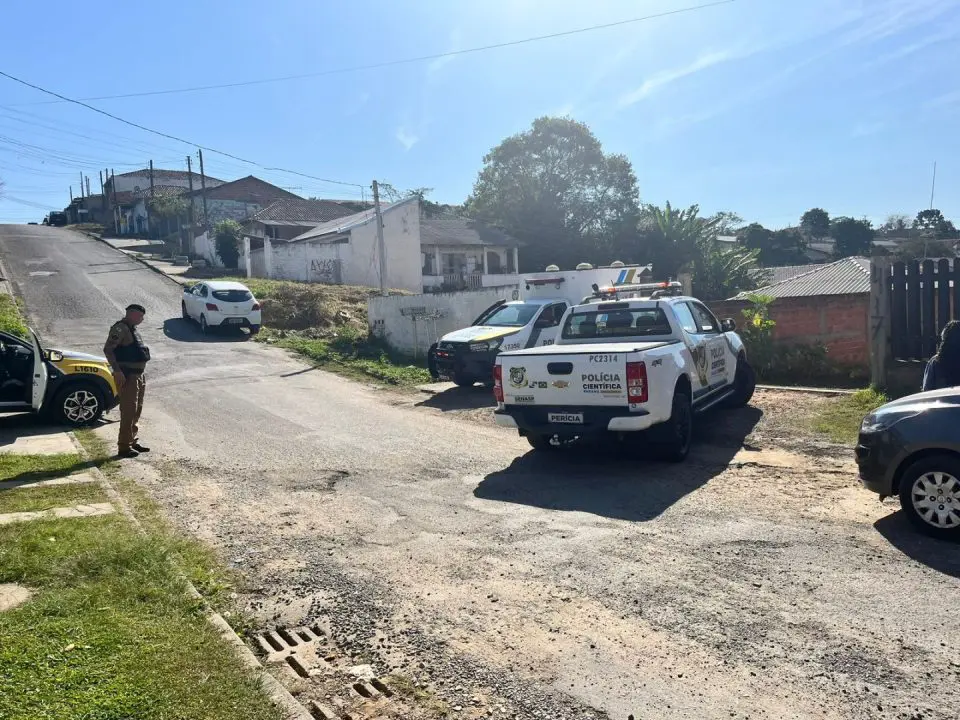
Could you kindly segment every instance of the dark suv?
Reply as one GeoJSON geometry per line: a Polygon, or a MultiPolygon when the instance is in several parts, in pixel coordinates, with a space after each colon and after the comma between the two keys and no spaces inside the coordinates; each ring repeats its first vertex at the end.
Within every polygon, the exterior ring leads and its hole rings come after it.
{"type": "Polygon", "coordinates": [[[48,223],[52,226],[64,226],[68,224],[68,219],[66,213],[61,211],[55,211],[50,213],[48,223]]]}
{"type": "Polygon", "coordinates": [[[914,525],[928,534],[947,539],[960,539],[960,388],[956,387],[913,395],[888,403],[863,418],[856,451],[856,456],[861,482],[868,489],[879,494],[881,499],[897,494],[904,512],[914,525]]]}

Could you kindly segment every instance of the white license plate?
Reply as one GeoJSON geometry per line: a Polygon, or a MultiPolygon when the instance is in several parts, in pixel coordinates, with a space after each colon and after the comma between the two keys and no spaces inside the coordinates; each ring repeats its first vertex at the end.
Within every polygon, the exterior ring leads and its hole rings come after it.
{"type": "Polygon", "coordinates": [[[227,318],[226,321],[229,324],[241,324],[243,323],[243,319],[241,318],[227,318]]]}
{"type": "Polygon", "coordinates": [[[552,423],[575,424],[583,424],[583,413],[572,413],[550,412],[548,415],[548,422],[552,423]]]}

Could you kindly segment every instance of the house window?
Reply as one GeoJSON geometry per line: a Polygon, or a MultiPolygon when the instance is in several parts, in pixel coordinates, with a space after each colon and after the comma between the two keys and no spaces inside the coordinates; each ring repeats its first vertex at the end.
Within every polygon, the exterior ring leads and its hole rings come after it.
{"type": "Polygon", "coordinates": [[[499,252],[495,251],[487,251],[487,269],[490,274],[500,274],[502,270],[501,258],[499,252]]]}
{"type": "Polygon", "coordinates": [[[507,259],[507,268],[506,272],[512,274],[517,272],[514,260],[516,251],[512,248],[508,248],[506,251],[507,259]]]}
{"type": "Polygon", "coordinates": [[[467,262],[466,255],[462,253],[442,253],[443,274],[458,274],[467,272],[467,262]]]}

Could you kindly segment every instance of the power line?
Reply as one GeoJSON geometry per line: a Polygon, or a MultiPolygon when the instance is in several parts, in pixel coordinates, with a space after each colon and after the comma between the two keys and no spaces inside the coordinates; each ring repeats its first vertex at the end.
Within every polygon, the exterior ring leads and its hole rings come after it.
{"type": "MultiPolygon", "coordinates": [[[[198,92],[219,89],[253,86],[340,74],[344,74],[428,61],[468,54],[483,52],[607,29],[706,9],[735,2],[737,0],[717,0],[709,3],[657,13],[645,16],[504,42],[434,54],[315,72],[220,84],[112,95],[80,98],[87,101],[119,99],[198,92]]],[[[52,104],[59,101],[45,101],[37,104],[52,104]]],[[[79,102],[61,97],[60,101],[79,102]]]]}
{"type": "Polygon", "coordinates": [[[85,102],[67,97],[19,78],[0,70],[0,75],[18,83],[70,103],[78,105],[117,121],[155,135],[175,141],[267,170],[280,171],[328,183],[353,187],[362,187],[360,184],[318,177],[281,168],[273,168],[267,167],[257,162],[206,146],[160,131],[150,128],[95,107],[85,102]]]}

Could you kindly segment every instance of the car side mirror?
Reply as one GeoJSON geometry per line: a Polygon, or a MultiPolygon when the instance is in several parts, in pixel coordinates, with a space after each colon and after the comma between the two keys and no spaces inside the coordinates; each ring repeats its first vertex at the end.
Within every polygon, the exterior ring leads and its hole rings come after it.
{"type": "Polygon", "coordinates": [[[722,320],[721,325],[723,332],[731,332],[736,330],[737,326],[735,320],[729,318],[722,320]]]}
{"type": "Polygon", "coordinates": [[[55,350],[49,350],[48,353],[48,360],[52,362],[61,362],[64,358],[63,354],[59,351],[55,350]]]}

